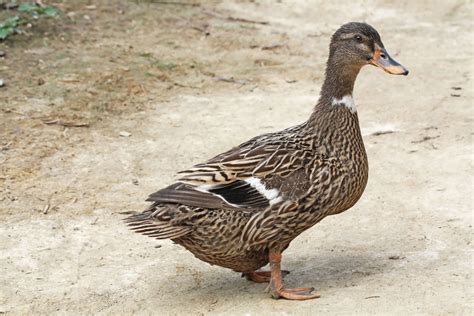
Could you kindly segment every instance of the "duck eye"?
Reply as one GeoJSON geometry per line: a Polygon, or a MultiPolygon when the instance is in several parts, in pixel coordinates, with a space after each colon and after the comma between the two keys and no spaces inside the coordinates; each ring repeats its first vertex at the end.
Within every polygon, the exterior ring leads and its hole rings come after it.
{"type": "Polygon", "coordinates": [[[355,35],[355,37],[354,37],[358,42],[362,42],[362,37],[359,35],[355,35]]]}

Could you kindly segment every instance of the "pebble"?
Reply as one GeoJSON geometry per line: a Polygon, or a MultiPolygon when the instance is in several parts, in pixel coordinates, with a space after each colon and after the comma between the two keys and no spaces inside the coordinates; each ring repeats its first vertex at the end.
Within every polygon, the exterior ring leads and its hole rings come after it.
{"type": "Polygon", "coordinates": [[[132,134],[126,131],[121,131],[119,134],[119,136],[124,137],[130,137],[132,134]]]}
{"type": "Polygon", "coordinates": [[[5,83],[3,79],[0,79],[0,87],[4,87],[5,85],[5,83]]]}
{"type": "Polygon", "coordinates": [[[0,51],[0,58],[2,58],[6,56],[6,52],[1,50],[0,51]]]}

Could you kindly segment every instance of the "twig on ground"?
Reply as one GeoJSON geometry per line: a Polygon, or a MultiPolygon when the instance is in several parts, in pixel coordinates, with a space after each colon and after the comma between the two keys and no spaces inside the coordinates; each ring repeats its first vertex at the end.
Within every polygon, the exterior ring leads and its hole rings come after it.
{"type": "Polygon", "coordinates": [[[243,18],[238,18],[230,16],[226,18],[227,20],[232,21],[246,23],[258,24],[265,25],[269,25],[270,23],[266,21],[259,21],[251,20],[243,18]]]}
{"type": "Polygon", "coordinates": [[[195,26],[191,26],[191,29],[193,29],[203,33],[207,36],[211,34],[210,33],[208,29],[207,30],[208,26],[209,25],[207,25],[203,27],[195,26]]]}
{"type": "Polygon", "coordinates": [[[162,1],[152,0],[149,2],[156,4],[173,5],[177,5],[190,6],[197,7],[201,5],[198,3],[181,2],[169,1],[162,1]]]}
{"type": "Polygon", "coordinates": [[[416,143],[421,143],[434,139],[441,137],[439,135],[437,136],[426,136],[421,139],[421,140],[413,141],[410,143],[418,144],[416,143]]]}
{"type": "Polygon", "coordinates": [[[235,78],[231,77],[228,78],[224,77],[220,77],[216,78],[217,81],[221,81],[229,83],[234,83],[244,85],[248,83],[248,81],[246,80],[236,80],[235,78]]]}
{"type": "Polygon", "coordinates": [[[224,16],[208,11],[203,12],[208,15],[213,17],[230,21],[235,22],[247,23],[265,25],[269,25],[270,23],[266,21],[260,21],[252,20],[244,18],[228,16],[224,16]]]}
{"type": "Polygon", "coordinates": [[[152,0],[147,0],[150,2],[156,4],[162,4],[179,5],[185,5],[193,7],[197,7],[202,6],[198,3],[186,2],[168,1],[152,0]]]}
{"type": "Polygon", "coordinates": [[[178,82],[174,81],[171,81],[173,84],[175,86],[184,88],[199,89],[200,87],[188,85],[182,84],[178,82]]]}
{"type": "Polygon", "coordinates": [[[84,122],[71,122],[65,121],[58,119],[42,119],[43,123],[47,125],[60,125],[66,127],[89,127],[89,124],[84,122]]]}
{"type": "Polygon", "coordinates": [[[378,136],[388,134],[395,133],[395,131],[388,130],[386,131],[378,131],[371,134],[371,135],[376,136],[378,136]]]}
{"type": "Polygon", "coordinates": [[[288,48],[288,45],[286,44],[272,44],[274,45],[264,46],[260,49],[263,50],[275,50],[280,48],[284,48],[284,47],[288,48]]]}

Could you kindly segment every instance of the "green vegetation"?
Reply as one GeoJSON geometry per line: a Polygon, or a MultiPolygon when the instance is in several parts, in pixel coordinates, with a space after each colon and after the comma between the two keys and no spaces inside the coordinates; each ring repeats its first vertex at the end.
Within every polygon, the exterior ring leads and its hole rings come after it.
{"type": "Polygon", "coordinates": [[[170,71],[176,68],[177,64],[173,62],[160,60],[154,57],[152,53],[146,52],[144,53],[139,54],[139,56],[146,58],[149,62],[152,67],[155,67],[162,71],[170,71]]]}
{"type": "Polygon", "coordinates": [[[170,71],[177,67],[177,66],[175,63],[171,62],[160,61],[156,61],[152,63],[152,66],[157,67],[159,70],[164,71],[170,71]]]}
{"type": "Polygon", "coordinates": [[[24,28],[27,24],[31,24],[35,21],[42,17],[54,17],[60,14],[60,10],[54,6],[44,5],[40,5],[29,3],[20,3],[14,10],[10,11],[14,14],[7,17],[7,18],[0,22],[0,40],[5,40],[10,36],[14,34],[19,34],[25,32],[24,28]]]}

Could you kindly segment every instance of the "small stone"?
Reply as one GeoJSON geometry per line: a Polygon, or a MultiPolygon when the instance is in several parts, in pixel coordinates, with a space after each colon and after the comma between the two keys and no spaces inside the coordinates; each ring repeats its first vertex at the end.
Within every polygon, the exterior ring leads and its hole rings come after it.
{"type": "Polygon", "coordinates": [[[5,85],[5,83],[3,79],[0,79],[0,87],[4,87],[5,85]]]}
{"type": "Polygon", "coordinates": [[[42,213],[46,215],[46,213],[47,215],[50,208],[50,204],[47,204],[43,209],[42,213]]]}
{"type": "Polygon", "coordinates": [[[40,86],[44,84],[45,84],[45,80],[41,78],[39,78],[37,82],[38,85],[40,86]]]}
{"type": "Polygon", "coordinates": [[[1,50],[0,51],[0,58],[2,58],[6,57],[6,52],[1,50]]]}
{"type": "Polygon", "coordinates": [[[121,131],[119,134],[119,136],[124,137],[130,137],[132,134],[126,131],[121,131]]]}

